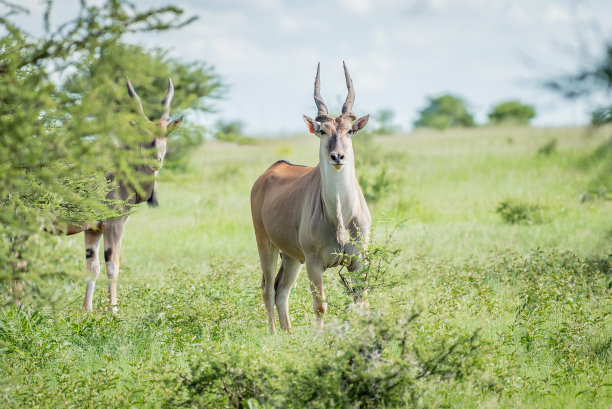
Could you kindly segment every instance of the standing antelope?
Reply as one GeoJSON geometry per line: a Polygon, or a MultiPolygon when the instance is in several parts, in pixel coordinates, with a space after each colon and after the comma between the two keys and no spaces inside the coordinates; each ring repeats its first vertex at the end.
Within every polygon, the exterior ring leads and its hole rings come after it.
{"type": "MultiPolygon", "coordinates": [[[[88,311],[92,311],[92,301],[95,284],[100,272],[99,255],[100,237],[104,235],[104,256],[108,281],[108,295],[110,308],[115,315],[118,311],[117,300],[117,282],[119,273],[121,244],[124,232],[124,228],[129,216],[125,215],[120,217],[97,222],[92,224],[68,225],[66,233],[69,235],[84,232],[87,268],[89,275],[83,304],[83,308],[88,311]]],[[[108,199],[127,201],[128,206],[146,202],[153,206],[158,205],[154,195],[155,177],[162,166],[166,151],[167,135],[179,127],[182,122],[182,116],[170,122],[170,106],[174,93],[172,81],[168,78],[168,92],[162,101],[163,112],[159,120],[155,122],[150,122],[144,113],[141,100],[128,79],[127,86],[129,95],[137,103],[139,112],[153,125],[158,127],[157,136],[149,143],[143,144],[143,148],[155,148],[155,162],[151,165],[139,165],[136,170],[149,178],[139,186],[146,196],[138,195],[134,188],[120,181],[117,188],[107,194],[108,199]]]]}
{"type": "Polygon", "coordinates": [[[254,183],[251,193],[251,210],[262,271],[262,290],[271,333],[275,333],[274,304],[277,308],[281,328],[288,331],[291,327],[288,310],[288,300],[291,290],[304,262],[306,263],[316,317],[319,324],[327,307],[322,282],[322,275],[326,269],[348,261],[348,271],[357,271],[363,268],[357,257],[345,257],[358,255],[361,240],[366,245],[369,237],[371,220],[367,205],[355,175],[355,166],[351,138],[366,125],[369,115],[357,119],[352,110],[355,95],[351,78],[344,63],[344,70],[348,94],[339,117],[331,118],[320,94],[320,67],[319,63],[314,86],[314,100],[318,110],[317,118],[303,117],[310,131],[320,138],[319,163],[315,168],[278,161],[266,170],[254,183]],[[276,268],[279,249],[281,253],[281,265],[277,274],[276,268]]]}

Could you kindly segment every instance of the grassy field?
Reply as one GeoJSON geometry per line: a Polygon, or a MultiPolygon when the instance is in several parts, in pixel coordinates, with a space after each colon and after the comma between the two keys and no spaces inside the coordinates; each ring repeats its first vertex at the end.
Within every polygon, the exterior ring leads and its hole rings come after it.
{"type": "Polygon", "coordinates": [[[318,160],[318,140],[311,136],[241,145],[208,142],[196,151],[186,173],[161,172],[158,186],[161,208],[141,208],[129,221],[123,247],[119,289],[120,316],[116,319],[106,311],[106,278],[98,279],[92,315],[80,311],[85,284],[76,274],[84,269],[83,236],[59,239],[56,252],[65,254],[67,273],[37,285],[51,303],[40,308],[34,299],[22,312],[5,306],[0,312],[0,408],[49,407],[313,407],[612,408],[612,225],[610,128],[592,132],[582,129],[482,128],[444,132],[420,131],[407,135],[356,137],[357,172],[372,212],[375,244],[389,264],[383,265],[381,285],[371,292],[369,311],[353,307],[334,269],[325,273],[329,305],[324,327],[316,328],[306,273],[301,274],[289,302],[294,332],[269,336],[259,283],[261,276],[250,215],[249,193],[253,181],[278,158],[314,166],[318,160]]]}

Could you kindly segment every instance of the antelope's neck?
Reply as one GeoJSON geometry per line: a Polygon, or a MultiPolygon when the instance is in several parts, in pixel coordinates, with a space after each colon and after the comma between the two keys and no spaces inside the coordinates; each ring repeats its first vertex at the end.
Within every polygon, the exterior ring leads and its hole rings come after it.
{"type": "MultiPolygon", "coordinates": [[[[136,200],[135,204],[143,203],[149,199],[153,193],[156,185],[156,177],[158,172],[149,167],[145,165],[137,168],[137,172],[145,176],[148,180],[144,181],[140,181],[139,186],[143,193],[142,197],[136,192],[129,192],[128,194],[136,193],[136,200]]],[[[122,198],[125,200],[126,198],[122,198]]]]}
{"type": "Polygon", "coordinates": [[[355,175],[355,169],[353,160],[348,161],[341,169],[337,170],[332,167],[321,158],[320,168],[321,172],[321,193],[326,212],[330,217],[335,225],[343,228],[348,227],[350,222],[358,212],[360,203],[358,195],[357,183],[355,175]]]}

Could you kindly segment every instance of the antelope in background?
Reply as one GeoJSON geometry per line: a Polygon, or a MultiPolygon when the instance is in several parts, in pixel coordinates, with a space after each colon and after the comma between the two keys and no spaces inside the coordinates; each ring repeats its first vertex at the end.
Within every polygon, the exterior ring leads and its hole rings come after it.
{"type": "MultiPolygon", "coordinates": [[[[84,223],[77,225],[68,225],[65,231],[67,235],[71,235],[84,232],[87,270],[89,274],[83,306],[84,310],[91,311],[93,295],[96,280],[100,274],[99,251],[100,240],[103,234],[104,240],[104,256],[108,281],[108,295],[110,308],[113,314],[118,313],[117,298],[117,282],[119,273],[121,244],[124,232],[124,228],[129,216],[125,215],[120,217],[92,223],[84,223]]],[[[144,112],[141,101],[128,78],[127,85],[129,96],[137,103],[139,112],[144,116],[147,121],[158,128],[155,137],[151,142],[141,145],[142,148],[155,149],[155,162],[151,165],[140,165],[136,167],[136,171],[142,174],[147,181],[142,183],[140,187],[145,196],[139,195],[133,187],[118,180],[117,188],[107,194],[108,199],[119,200],[127,204],[126,212],[132,206],[146,201],[153,206],[157,205],[155,194],[155,177],[161,168],[166,153],[167,135],[179,127],[182,122],[182,116],[170,122],[170,106],[174,93],[174,89],[171,79],[168,79],[168,92],[162,101],[163,112],[159,120],[155,122],[149,121],[144,112]]],[[[18,295],[23,292],[23,283],[20,279],[14,283],[15,302],[18,307],[22,303],[18,295]]],[[[107,178],[112,181],[114,175],[110,174],[107,178]]]]}
{"type": "Polygon", "coordinates": [[[275,332],[274,305],[278,312],[281,329],[287,330],[291,328],[288,310],[288,297],[304,262],[307,266],[315,314],[320,324],[327,307],[322,281],[324,270],[348,262],[348,271],[359,271],[362,267],[357,257],[346,257],[357,255],[360,247],[368,243],[371,221],[369,210],[356,177],[352,143],[352,137],[367,124],[369,115],[357,119],[352,110],[355,95],[351,78],[343,62],[348,94],[339,117],[331,118],[320,94],[320,64],[318,65],[314,88],[314,100],[318,110],[317,118],[303,117],[310,131],[320,138],[319,164],[315,167],[295,165],[281,160],[269,167],[254,183],[251,193],[251,208],[255,233],[263,276],[261,285],[270,331],[275,332]],[[281,265],[277,274],[276,267],[280,250],[281,265]]]}

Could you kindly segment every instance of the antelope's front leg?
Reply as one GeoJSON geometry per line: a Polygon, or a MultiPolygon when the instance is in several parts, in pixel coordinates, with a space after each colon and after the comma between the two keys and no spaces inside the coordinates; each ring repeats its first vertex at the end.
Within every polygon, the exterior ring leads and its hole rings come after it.
{"type": "Polygon", "coordinates": [[[93,308],[92,303],[95,284],[100,272],[99,255],[99,246],[102,233],[98,231],[87,230],[84,232],[85,240],[86,260],[88,275],[85,298],[83,304],[83,309],[87,311],[92,311],[93,308]]]}
{"type": "Polygon", "coordinates": [[[108,284],[108,298],[111,311],[114,315],[118,313],[117,298],[117,286],[120,264],[120,257],[121,245],[124,232],[124,226],[127,221],[127,217],[119,219],[115,219],[107,223],[104,233],[104,254],[108,284]]]}
{"type": "Polygon", "coordinates": [[[325,295],[323,287],[322,277],[324,272],[323,266],[316,262],[306,260],[307,273],[310,281],[310,286],[313,299],[313,306],[318,325],[322,325],[323,320],[323,316],[325,313],[327,308],[327,304],[325,300],[325,295]]]}
{"type": "Polygon", "coordinates": [[[352,274],[350,274],[354,289],[353,295],[354,303],[364,308],[369,308],[369,302],[367,299],[368,291],[367,284],[368,284],[362,276],[363,264],[360,256],[355,256],[351,262],[346,269],[352,274]]]}

